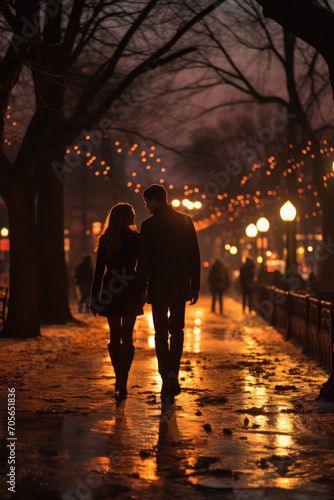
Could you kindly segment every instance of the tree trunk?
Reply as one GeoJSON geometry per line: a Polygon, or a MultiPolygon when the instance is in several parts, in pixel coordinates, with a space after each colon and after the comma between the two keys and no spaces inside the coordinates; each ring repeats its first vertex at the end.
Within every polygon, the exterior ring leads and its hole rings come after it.
{"type": "Polygon", "coordinates": [[[14,183],[6,193],[5,201],[7,205],[9,219],[10,241],[10,287],[7,319],[3,329],[0,333],[1,337],[27,338],[40,336],[38,309],[38,274],[37,235],[35,217],[35,197],[28,187],[14,183]]]}
{"type": "Polygon", "coordinates": [[[62,324],[74,320],[69,309],[67,279],[67,274],[64,247],[64,229],[63,182],[58,179],[51,165],[40,169],[38,195],[37,224],[39,240],[39,290],[40,322],[46,324],[62,324]]]}

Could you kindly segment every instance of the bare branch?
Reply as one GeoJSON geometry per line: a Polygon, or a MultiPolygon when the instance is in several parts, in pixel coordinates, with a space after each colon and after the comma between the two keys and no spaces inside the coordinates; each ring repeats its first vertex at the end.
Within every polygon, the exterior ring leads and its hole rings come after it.
{"type": "Polygon", "coordinates": [[[263,16],[272,18],[288,31],[311,45],[318,50],[328,64],[331,84],[333,89],[334,96],[334,13],[330,10],[322,6],[315,0],[295,0],[292,2],[289,0],[256,0],[263,8],[263,16]]]}

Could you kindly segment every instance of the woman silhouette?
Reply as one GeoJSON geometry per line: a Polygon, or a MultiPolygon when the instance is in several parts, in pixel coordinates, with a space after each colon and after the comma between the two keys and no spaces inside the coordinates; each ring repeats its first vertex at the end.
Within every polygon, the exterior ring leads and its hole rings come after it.
{"type": "Polygon", "coordinates": [[[119,401],[124,400],[127,396],[127,379],[134,355],[135,348],[133,344],[133,330],[137,315],[143,314],[135,271],[139,248],[139,234],[134,227],[135,215],[133,207],[126,203],[119,203],[111,209],[106,219],[102,234],[99,238],[97,246],[97,256],[92,288],[90,309],[94,315],[98,314],[107,317],[110,330],[110,342],[108,346],[110,356],[116,377],[116,384],[115,389],[120,392],[117,397],[119,401]]]}

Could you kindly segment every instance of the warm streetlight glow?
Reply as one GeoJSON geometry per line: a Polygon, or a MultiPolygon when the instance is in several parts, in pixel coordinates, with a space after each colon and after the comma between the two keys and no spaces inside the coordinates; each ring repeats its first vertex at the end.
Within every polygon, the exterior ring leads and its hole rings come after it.
{"type": "Polygon", "coordinates": [[[296,229],[294,224],[292,223],[296,217],[297,210],[289,200],[280,208],[280,215],[283,221],[286,222],[286,234],[287,242],[286,247],[287,251],[286,256],[286,272],[294,268],[296,264],[296,229]]]}
{"type": "Polygon", "coordinates": [[[227,250],[230,250],[231,246],[229,244],[225,244],[225,247],[223,247],[227,250]]]}
{"type": "Polygon", "coordinates": [[[3,237],[7,237],[9,233],[9,230],[5,227],[3,227],[0,232],[1,236],[3,237]]]}
{"type": "Polygon", "coordinates": [[[100,222],[93,222],[92,225],[92,232],[94,235],[98,235],[101,231],[102,227],[102,223],[100,222]]]}
{"type": "Polygon", "coordinates": [[[175,198],[172,202],[172,206],[175,207],[179,207],[181,203],[180,200],[176,199],[175,198]]]}
{"type": "Polygon", "coordinates": [[[314,251],[313,250],[313,245],[312,247],[311,245],[307,247],[307,250],[310,252],[314,251]]]}
{"type": "Polygon", "coordinates": [[[305,252],[305,251],[304,247],[299,247],[297,248],[297,252],[299,255],[303,255],[305,252]]]}
{"type": "Polygon", "coordinates": [[[271,257],[272,255],[272,253],[269,249],[266,253],[266,254],[267,257],[271,257]]]}
{"type": "Polygon", "coordinates": [[[259,232],[264,232],[268,231],[270,226],[269,221],[264,217],[262,217],[257,221],[256,226],[259,232]]]}
{"type": "Polygon", "coordinates": [[[263,261],[263,257],[262,256],[258,256],[257,259],[257,261],[260,265],[263,261]]]}
{"type": "Polygon", "coordinates": [[[332,169],[334,173],[334,160],[332,163],[332,169]]]}
{"type": "Polygon", "coordinates": [[[247,236],[250,237],[255,237],[257,235],[258,231],[258,230],[255,224],[249,224],[246,229],[245,231],[247,236]]]}
{"type": "Polygon", "coordinates": [[[236,255],[238,251],[237,247],[233,246],[229,248],[231,249],[229,250],[232,255],[236,255]]]}
{"type": "Polygon", "coordinates": [[[288,201],[281,207],[280,211],[280,215],[283,221],[292,221],[295,219],[296,215],[296,209],[293,204],[289,201],[288,201]]]}
{"type": "MultiPolygon", "coordinates": [[[[202,207],[202,203],[199,201],[193,202],[187,199],[183,199],[182,201],[182,205],[184,206],[189,210],[193,210],[194,208],[199,209],[202,207]]],[[[180,201],[178,200],[173,200],[172,205],[174,206],[178,206],[180,205],[180,201]],[[174,202],[178,203],[178,205],[175,205],[174,202]]]]}

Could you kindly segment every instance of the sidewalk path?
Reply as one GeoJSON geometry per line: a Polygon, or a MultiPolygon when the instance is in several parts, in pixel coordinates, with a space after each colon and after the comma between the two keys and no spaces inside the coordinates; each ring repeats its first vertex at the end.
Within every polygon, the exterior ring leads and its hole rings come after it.
{"type": "Polygon", "coordinates": [[[108,331],[105,319],[84,315],[76,316],[86,322],[87,326],[70,325],[42,329],[42,338],[25,341],[0,340],[1,386],[1,454],[1,499],[31,500],[114,499],[118,500],[195,499],[255,500],[259,499],[310,500],[330,500],[334,498],[334,405],[314,400],[328,375],[296,347],[256,316],[243,316],[240,303],[226,297],[224,316],[211,314],[209,298],[204,297],[194,306],[187,306],[184,352],[180,374],[182,391],[167,414],[162,414],[159,395],[160,383],[154,349],[154,333],[148,307],[144,316],[138,318],[135,331],[136,352],[129,379],[129,398],[117,408],[115,401],[114,378],[107,350],[108,331]],[[8,388],[16,388],[15,495],[7,490],[8,459],[7,400],[8,388]]]}

